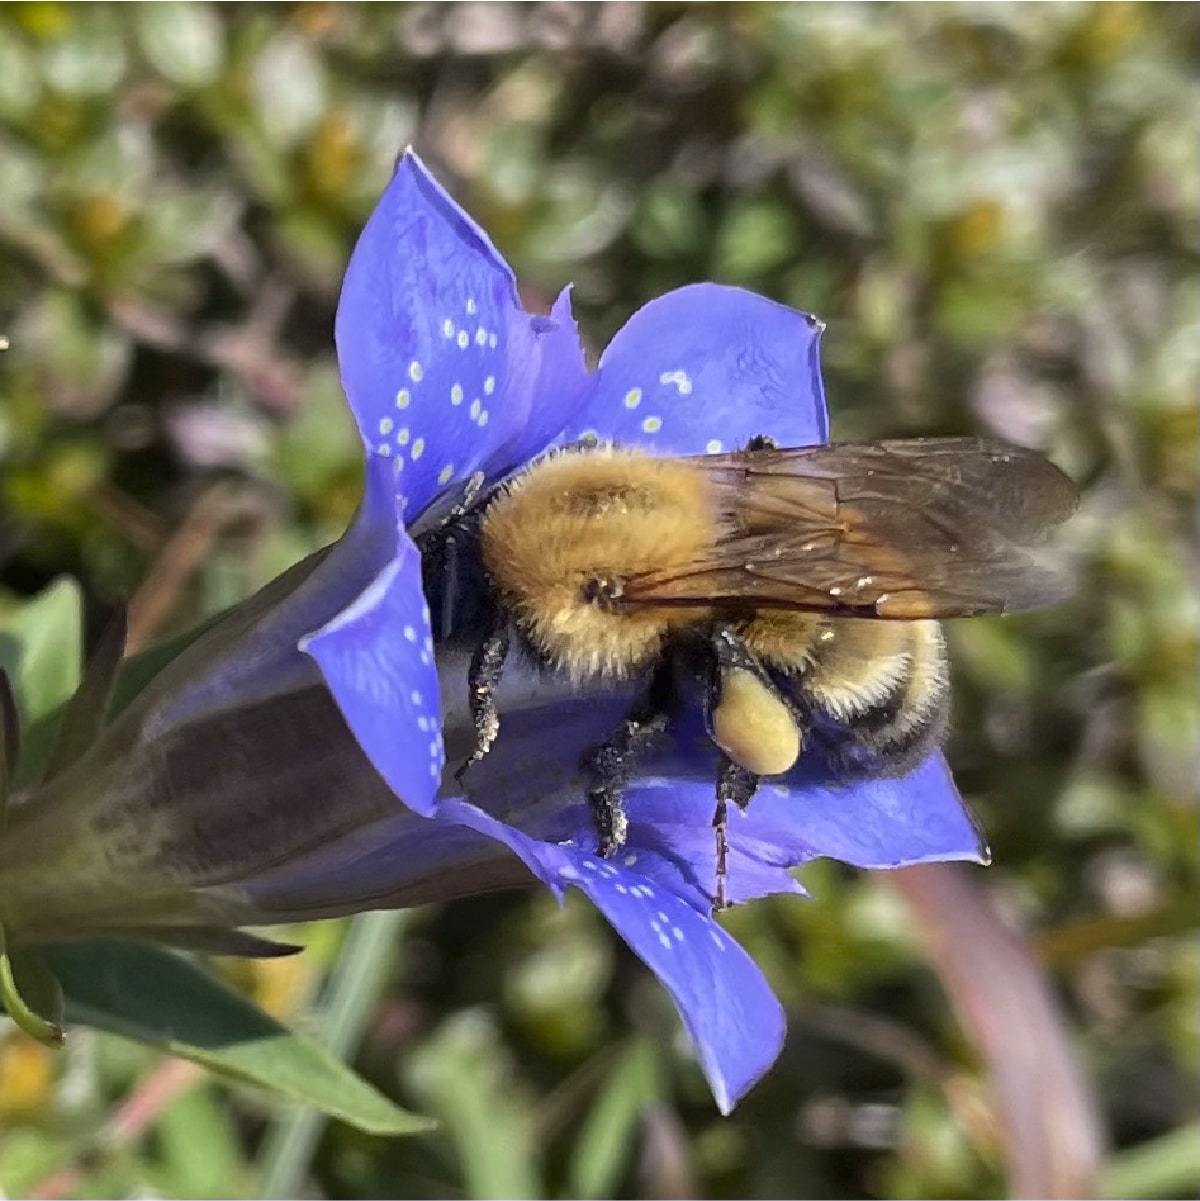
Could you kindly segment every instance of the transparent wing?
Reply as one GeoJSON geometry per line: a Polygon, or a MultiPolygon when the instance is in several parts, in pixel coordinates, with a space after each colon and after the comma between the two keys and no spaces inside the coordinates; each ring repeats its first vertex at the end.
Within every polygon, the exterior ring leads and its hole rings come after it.
{"type": "Polygon", "coordinates": [[[692,460],[709,477],[728,530],[706,559],[668,573],[651,573],[626,581],[621,603],[822,610],[833,614],[913,620],[1016,611],[1049,605],[1071,594],[1069,575],[1045,553],[1045,535],[1074,512],[1078,495],[1070,479],[1037,452],[974,438],[947,438],[751,451],[692,460]]]}

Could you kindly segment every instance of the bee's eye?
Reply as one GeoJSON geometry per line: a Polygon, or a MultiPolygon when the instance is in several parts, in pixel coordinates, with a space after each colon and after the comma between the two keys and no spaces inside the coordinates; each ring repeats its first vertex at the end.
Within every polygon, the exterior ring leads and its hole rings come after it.
{"type": "Polygon", "coordinates": [[[586,580],[581,589],[581,599],[588,604],[593,604],[603,609],[611,609],[622,594],[622,585],[619,580],[611,578],[599,578],[593,577],[586,580]]]}

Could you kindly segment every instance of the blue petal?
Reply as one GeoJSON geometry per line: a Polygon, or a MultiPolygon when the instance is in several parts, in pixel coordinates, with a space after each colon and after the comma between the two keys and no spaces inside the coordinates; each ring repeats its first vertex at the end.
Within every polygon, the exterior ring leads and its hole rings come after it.
{"type": "MultiPolygon", "coordinates": [[[[941,753],[933,753],[906,775],[832,783],[821,765],[803,756],[789,773],[764,781],[744,813],[730,814],[729,843],[759,858],[771,847],[778,861],[796,865],[818,857],[831,857],[862,868],[891,868],[926,862],[949,860],[988,861],[988,851],[977,825],[963,803],[941,753]]],[[[696,711],[686,711],[677,718],[669,738],[642,763],[642,772],[677,781],[714,782],[717,775],[717,753],[696,711]]],[[[664,797],[656,800],[651,821],[685,823],[680,807],[691,803],[682,791],[674,797],[675,811],[664,797]]]]}
{"type": "MultiPolygon", "coordinates": [[[[626,845],[612,862],[673,893],[703,915],[711,913],[715,888],[715,839],[711,823],[715,802],[714,784],[653,777],[639,779],[626,789],[624,800],[629,822],[626,845]]],[[[777,893],[807,894],[788,870],[796,860],[764,835],[750,808],[752,818],[735,828],[727,852],[727,894],[730,902],[738,903],[777,893]]],[[[549,821],[533,821],[537,834],[545,839],[588,849],[596,846],[596,836],[586,804],[562,798],[566,805],[549,821]]],[[[583,783],[576,784],[576,796],[582,793],[583,783]]]]}
{"type": "Polygon", "coordinates": [[[676,454],[714,453],[739,449],[755,435],[766,434],[787,447],[827,441],[828,423],[818,353],[820,325],[814,318],[750,292],[714,284],[696,284],[667,294],[642,307],[618,332],[601,358],[596,387],[584,410],[564,431],[564,442],[592,433],[621,442],[676,454]]]}
{"type": "Polygon", "coordinates": [[[437,673],[430,630],[430,616],[422,589],[420,557],[408,535],[397,526],[392,499],[394,465],[384,458],[369,458],[362,520],[377,529],[393,530],[395,552],[357,598],[300,643],[300,649],[314,658],[357,741],[396,795],[417,812],[431,812],[444,762],[437,673]]]}
{"type": "Polygon", "coordinates": [[[438,816],[489,834],[508,845],[560,898],[566,886],[578,887],[597,906],[617,932],[666,987],[684,1023],[721,1112],[727,1113],[779,1056],[786,1028],[784,1011],[751,957],[715,922],[669,891],[648,882],[643,875],[575,848],[531,839],[466,802],[443,802],[438,816]]]}
{"type": "Polygon", "coordinates": [[[523,464],[542,452],[565,426],[576,417],[590,393],[595,379],[587,371],[570,303],[570,288],[559,295],[544,326],[540,326],[538,373],[528,422],[515,441],[504,447],[496,461],[497,470],[504,472],[523,464]]]}
{"type": "Polygon", "coordinates": [[[470,477],[479,468],[492,473],[492,457],[500,447],[519,438],[530,417],[544,356],[541,343],[549,338],[555,343],[548,357],[558,366],[569,357],[557,322],[525,313],[520,307],[512,272],[480,228],[459,208],[411,152],[405,155],[361,234],[345,274],[336,323],[336,338],[341,378],[367,451],[397,461],[406,520],[411,522],[437,494],[470,477]]]}
{"type": "Polygon", "coordinates": [[[904,776],[875,778],[836,787],[807,777],[802,769],[766,784],[751,803],[761,832],[797,862],[817,857],[829,857],[862,868],[893,868],[928,862],[958,860],[987,863],[990,856],[984,837],[963,803],[941,753],[937,751],[904,776]]]}
{"type": "Polygon", "coordinates": [[[245,707],[315,682],[316,674],[312,660],[300,650],[299,643],[334,614],[352,603],[397,554],[397,526],[391,465],[379,461],[368,465],[367,489],[354,520],[336,544],[303,560],[231,611],[166,667],[139,698],[138,706],[146,710],[146,734],[201,720],[203,714],[235,704],[245,707]]]}

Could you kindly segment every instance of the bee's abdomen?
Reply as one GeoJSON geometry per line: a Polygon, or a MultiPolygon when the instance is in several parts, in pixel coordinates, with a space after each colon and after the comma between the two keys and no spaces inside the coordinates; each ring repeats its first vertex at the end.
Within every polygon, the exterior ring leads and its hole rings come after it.
{"type": "Polygon", "coordinates": [[[798,681],[800,697],[812,723],[812,744],[836,775],[899,774],[913,767],[942,739],[947,725],[949,698],[948,664],[941,627],[934,621],[898,622],[833,620],[815,643],[808,666],[798,681]]]}

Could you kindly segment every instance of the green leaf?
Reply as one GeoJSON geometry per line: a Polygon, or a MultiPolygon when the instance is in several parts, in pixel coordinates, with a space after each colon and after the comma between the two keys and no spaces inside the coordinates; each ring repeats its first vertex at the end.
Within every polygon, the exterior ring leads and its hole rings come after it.
{"type": "Polygon", "coordinates": [[[431,1121],[400,1109],[313,1041],[285,1027],[195,964],[179,956],[153,946],[114,940],[98,940],[45,948],[46,961],[61,982],[67,1000],[67,1019],[133,1039],[198,1063],[226,1077],[266,1088],[295,1101],[310,1104],[368,1133],[390,1136],[430,1130],[431,1121]]]}
{"type": "Polygon", "coordinates": [[[171,81],[184,86],[200,87],[212,83],[220,72],[224,59],[223,26],[210,5],[197,3],[171,2],[139,6],[137,30],[142,51],[158,71],[171,81]]]}
{"type": "Polygon", "coordinates": [[[1194,1196],[1200,1183],[1200,1122],[1192,1122],[1153,1139],[1114,1153],[1100,1171],[1098,1196],[1115,1198],[1146,1198],[1170,1196],[1194,1196]]]}
{"type": "Polygon", "coordinates": [[[213,1088],[195,1087],[185,1091],[163,1110],[155,1124],[155,1134],[159,1164],[155,1190],[160,1195],[179,1197],[218,1197],[229,1194],[231,1182],[241,1191],[247,1187],[239,1153],[238,1134],[234,1114],[213,1088]]]}
{"type": "Polygon", "coordinates": [[[55,734],[54,723],[42,722],[31,728],[38,719],[48,716],[74,693],[80,679],[82,652],[82,603],[79,585],[72,579],[63,576],[34,597],[0,612],[0,666],[10,679],[25,735],[16,782],[18,786],[39,777],[48,759],[55,734]]]}
{"type": "MultiPolygon", "coordinates": [[[[325,984],[320,1036],[324,1045],[335,1055],[347,1055],[360,1043],[391,979],[402,932],[410,917],[400,910],[359,913],[352,921],[338,961],[325,984]]],[[[259,1194],[260,1198],[285,1198],[298,1196],[326,1124],[321,1115],[310,1110],[295,1110],[279,1118],[263,1140],[259,1155],[261,1172],[259,1194]]]]}
{"type": "Polygon", "coordinates": [[[406,1066],[406,1082],[423,1098],[444,1126],[445,1136],[454,1144],[460,1161],[465,1196],[487,1198],[520,1197],[534,1198],[546,1195],[541,1183],[540,1146],[527,1100],[493,1018],[484,1009],[462,1011],[442,1024],[438,1031],[410,1054],[406,1066]]]}
{"type": "Polygon", "coordinates": [[[659,1053],[653,1044],[639,1039],[628,1046],[610,1071],[578,1137],[571,1156],[568,1195],[583,1198],[616,1196],[622,1175],[636,1150],[641,1117],[646,1107],[662,1095],[662,1074],[659,1053]]]}

